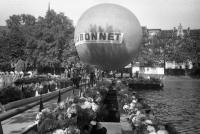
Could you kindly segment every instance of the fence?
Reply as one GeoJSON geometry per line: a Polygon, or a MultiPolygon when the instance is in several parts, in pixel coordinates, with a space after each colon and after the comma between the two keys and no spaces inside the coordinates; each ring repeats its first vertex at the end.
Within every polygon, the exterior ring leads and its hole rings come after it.
{"type": "MultiPolygon", "coordinates": [[[[1,122],[5,120],[21,113],[25,111],[34,107],[35,106],[42,104],[44,102],[46,102],[56,97],[60,98],[60,94],[61,95],[74,89],[75,88],[71,86],[66,88],[65,88],[54,91],[55,92],[47,93],[47,94],[35,97],[33,97],[17,101],[13,102],[10,103],[5,105],[4,108],[10,111],[5,112],[1,114],[0,115],[0,134],[3,134],[3,130],[2,127],[1,122]]],[[[88,84],[86,80],[82,80],[80,86],[86,87],[88,84]]]]}

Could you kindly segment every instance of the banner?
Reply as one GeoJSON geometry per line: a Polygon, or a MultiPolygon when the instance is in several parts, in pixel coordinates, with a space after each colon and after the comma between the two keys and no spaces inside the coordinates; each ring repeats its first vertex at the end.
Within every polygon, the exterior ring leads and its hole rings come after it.
{"type": "Polygon", "coordinates": [[[105,33],[107,32],[90,32],[88,33],[83,33],[79,34],[78,38],[77,36],[75,43],[76,41],[75,45],[77,46],[78,45],[88,43],[86,44],[91,43],[100,43],[98,44],[105,43],[110,43],[121,44],[123,40],[123,35],[124,35],[123,33],[115,32],[105,33]]]}

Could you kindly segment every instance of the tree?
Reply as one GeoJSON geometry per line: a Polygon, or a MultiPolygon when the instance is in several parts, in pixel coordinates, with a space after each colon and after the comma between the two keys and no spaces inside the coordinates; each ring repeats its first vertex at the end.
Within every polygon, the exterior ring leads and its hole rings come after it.
{"type": "Polygon", "coordinates": [[[16,62],[21,59],[26,61],[30,65],[34,66],[35,68],[41,66],[45,66],[60,67],[62,63],[67,61],[68,56],[74,54],[73,38],[74,28],[72,21],[62,13],[57,14],[54,10],[48,10],[45,17],[40,17],[36,20],[34,16],[26,14],[17,15],[13,15],[8,18],[7,23],[8,31],[6,36],[6,40],[9,52],[6,55],[11,58],[8,60],[16,62]]]}
{"type": "Polygon", "coordinates": [[[9,49],[8,48],[8,41],[6,40],[8,40],[6,31],[0,31],[0,63],[4,62],[9,61],[9,56],[6,55],[9,49]]]}
{"type": "Polygon", "coordinates": [[[7,46],[9,46],[8,41],[7,32],[6,30],[2,30],[2,32],[0,29],[0,70],[2,71],[6,71],[11,69],[10,62],[9,64],[10,58],[9,54],[8,56],[9,51],[9,47],[7,46]]]}
{"type": "Polygon", "coordinates": [[[10,57],[10,61],[12,61],[16,62],[21,59],[26,59],[25,50],[26,46],[27,38],[26,36],[30,34],[27,31],[31,30],[26,27],[29,25],[33,25],[35,20],[35,17],[30,15],[26,15],[22,14],[24,15],[14,15],[10,16],[8,20],[6,20],[7,26],[9,30],[8,30],[7,34],[7,38],[9,49],[8,47],[9,52],[6,55],[10,57]]]}
{"type": "MultiPolygon", "coordinates": [[[[69,51],[70,51],[72,44],[73,39],[74,27],[72,21],[62,13],[57,14],[54,10],[48,10],[45,17],[39,17],[36,25],[37,27],[36,28],[34,38],[35,36],[35,42],[34,40],[30,42],[31,44],[27,44],[32,47],[32,44],[37,44],[37,48],[33,49],[33,53],[38,54],[34,57],[36,61],[39,65],[44,66],[51,65],[55,67],[60,67],[61,63],[67,59],[64,52],[69,51]]],[[[32,56],[32,55],[33,54],[29,55],[32,56]]]]}
{"type": "Polygon", "coordinates": [[[148,35],[146,35],[142,38],[144,38],[143,41],[141,48],[139,49],[138,60],[142,66],[147,66],[151,67],[158,66],[163,66],[163,55],[164,57],[163,49],[163,45],[162,40],[158,37],[160,36],[154,36],[150,38],[148,35]]]}

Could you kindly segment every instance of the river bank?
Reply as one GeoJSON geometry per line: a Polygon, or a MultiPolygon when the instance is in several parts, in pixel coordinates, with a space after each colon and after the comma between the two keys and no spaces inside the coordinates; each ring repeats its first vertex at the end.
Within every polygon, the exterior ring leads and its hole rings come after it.
{"type": "Polygon", "coordinates": [[[200,81],[200,78],[197,78],[189,76],[176,76],[170,75],[166,75],[163,77],[164,80],[171,81],[169,80],[174,81],[172,80],[180,81],[185,80],[196,81],[200,81]]]}

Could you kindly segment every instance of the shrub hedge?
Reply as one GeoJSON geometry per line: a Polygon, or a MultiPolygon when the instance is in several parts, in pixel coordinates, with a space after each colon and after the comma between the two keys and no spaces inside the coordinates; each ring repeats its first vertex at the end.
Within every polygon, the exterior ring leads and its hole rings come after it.
{"type": "Polygon", "coordinates": [[[3,88],[0,92],[0,101],[2,104],[6,104],[6,103],[22,99],[23,98],[23,94],[20,88],[12,86],[7,86],[9,87],[3,88]]]}
{"type": "MultiPolygon", "coordinates": [[[[6,104],[10,102],[15,101],[22,99],[31,97],[35,96],[35,92],[36,90],[35,88],[36,78],[29,79],[29,78],[27,79],[22,79],[18,80],[17,85],[20,85],[18,86],[10,86],[6,87],[1,90],[0,91],[0,101],[2,104],[6,104]]],[[[70,80],[61,79],[53,81],[49,81],[49,78],[48,81],[44,81],[42,82],[43,88],[39,89],[38,88],[38,93],[41,94],[49,93],[47,92],[49,91],[51,92],[56,90],[56,85],[57,83],[57,87],[61,89],[61,88],[65,88],[73,84],[72,83],[70,80]]],[[[43,80],[45,80],[42,77],[40,78],[43,80]]]]}

